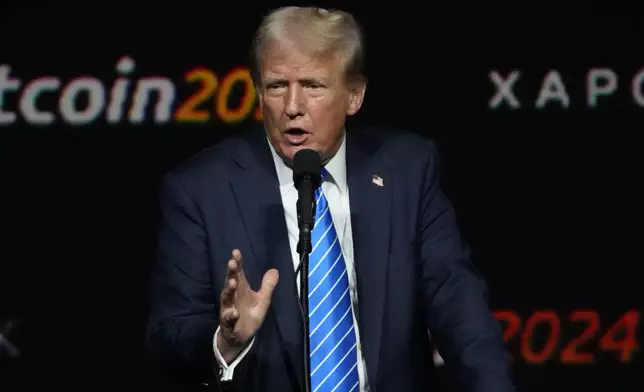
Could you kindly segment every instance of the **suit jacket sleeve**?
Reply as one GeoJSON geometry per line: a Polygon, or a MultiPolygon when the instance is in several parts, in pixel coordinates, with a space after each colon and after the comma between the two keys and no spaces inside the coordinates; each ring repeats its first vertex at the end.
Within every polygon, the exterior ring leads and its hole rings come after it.
{"type": "Polygon", "coordinates": [[[151,306],[147,334],[147,343],[156,359],[160,360],[162,367],[175,379],[183,383],[214,382],[216,363],[213,351],[213,337],[218,325],[218,298],[213,291],[208,256],[206,234],[202,217],[198,208],[189,197],[178,177],[168,174],[163,180],[160,195],[161,218],[157,252],[157,262],[152,274],[151,285],[151,306]]]}
{"type": "Polygon", "coordinates": [[[420,210],[420,247],[422,267],[423,299],[428,309],[426,322],[448,367],[454,371],[458,380],[467,392],[504,392],[514,391],[510,375],[510,361],[502,341],[500,327],[488,305],[486,284],[470,261],[468,250],[460,235],[452,207],[440,187],[439,182],[438,154],[434,144],[430,142],[426,159],[420,210]]]}

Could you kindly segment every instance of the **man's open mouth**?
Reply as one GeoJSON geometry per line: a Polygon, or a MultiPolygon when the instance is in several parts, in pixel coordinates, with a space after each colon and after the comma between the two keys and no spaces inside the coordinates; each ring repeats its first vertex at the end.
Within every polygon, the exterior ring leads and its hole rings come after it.
{"type": "Polygon", "coordinates": [[[306,140],[307,139],[309,134],[305,131],[299,128],[293,128],[285,131],[285,134],[286,138],[290,144],[297,145],[303,144],[306,140]]]}
{"type": "Polygon", "coordinates": [[[305,134],[306,134],[306,132],[300,128],[294,128],[286,130],[286,134],[294,136],[301,136],[305,134]]]}

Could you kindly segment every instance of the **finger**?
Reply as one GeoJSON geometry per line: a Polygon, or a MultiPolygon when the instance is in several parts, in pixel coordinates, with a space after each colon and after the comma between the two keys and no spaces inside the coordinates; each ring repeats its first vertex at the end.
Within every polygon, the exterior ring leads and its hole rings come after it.
{"type": "Polygon", "coordinates": [[[268,306],[275,288],[278,283],[279,279],[279,272],[275,269],[269,269],[264,275],[260,289],[258,293],[263,302],[268,306]]]}
{"type": "Polygon", "coordinates": [[[239,312],[233,307],[224,310],[221,315],[220,320],[220,325],[231,330],[234,330],[235,325],[239,317],[239,312]]]}
{"type": "Polygon", "coordinates": [[[242,284],[246,282],[245,274],[244,272],[243,265],[243,261],[241,251],[237,249],[234,249],[232,253],[233,258],[236,262],[237,266],[238,277],[240,281],[239,283],[242,284]]]}
{"type": "Polygon", "coordinates": [[[238,282],[236,270],[236,262],[231,259],[228,264],[228,272],[221,295],[221,300],[222,308],[230,307],[234,304],[235,293],[238,286],[238,282]]]}
{"type": "Polygon", "coordinates": [[[243,261],[241,251],[237,249],[234,249],[232,253],[232,259],[235,260],[237,268],[239,271],[243,270],[243,261]]]}
{"type": "Polygon", "coordinates": [[[227,269],[227,279],[236,278],[239,268],[237,261],[233,258],[232,258],[228,260],[227,269]]]}

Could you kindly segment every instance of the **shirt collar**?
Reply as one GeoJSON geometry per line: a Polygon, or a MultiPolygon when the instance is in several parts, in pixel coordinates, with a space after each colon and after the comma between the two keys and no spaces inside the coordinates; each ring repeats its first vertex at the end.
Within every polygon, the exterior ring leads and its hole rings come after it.
{"type": "MultiPolygon", "coordinates": [[[[335,184],[343,194],[347,192],[346,165],[346,133],[341,145],[337,152],[329,161],[325,166],[330,176],[326,179],[335,184]]],[[[280,189],[287,190],[287,191],[294,187],[292,169],[284,163],[275,150],[269,139],[268,141],[275,165],[280,186],[280,189]]]]}

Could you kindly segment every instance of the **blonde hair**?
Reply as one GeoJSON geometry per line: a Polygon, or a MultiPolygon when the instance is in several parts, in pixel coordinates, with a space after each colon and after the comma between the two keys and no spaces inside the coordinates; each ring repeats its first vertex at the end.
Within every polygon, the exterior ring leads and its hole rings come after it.
{"type": "Polygon", "coordinates": [[[260,79],[260,72],[267,44],[271,41],[296,47],[300,51],[318,59],[339,56],[343,63],[347,81],[366,81],[363,74],[364,60],[364,50],[363,35],[360,27],[353,16],[349,13],[344,11],[311,7],[300,7],[290,6],[276,9],[265,16],[256,32],[253,43],[251,72],[256,84],[260,79]]]}

